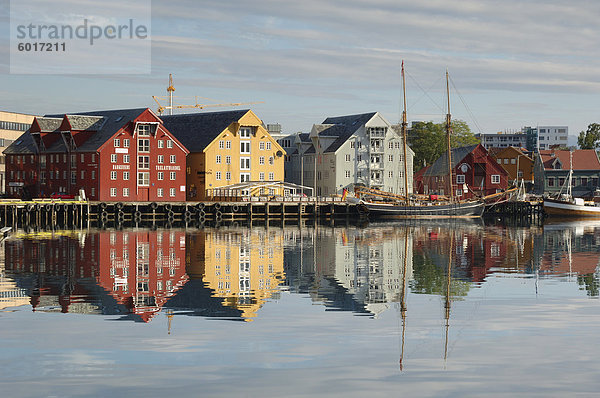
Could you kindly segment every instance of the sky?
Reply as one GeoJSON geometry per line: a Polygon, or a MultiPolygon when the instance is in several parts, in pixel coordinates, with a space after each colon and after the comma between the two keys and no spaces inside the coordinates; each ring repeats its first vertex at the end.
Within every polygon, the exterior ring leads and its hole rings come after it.
{"type": "MultiPolygon", "coordinates": [[[[139,107],[157,108],[151,96],[165,96],[169,73],[173,74],[177,104],[205,103],[261,102],[247,105],[266,123],[280,123],[284,132],[310,131],[311,127],[328,117],[378,111],[393,124],[400,120],[402,87],[400,69],[403,60],[405,65],[408,120],[442,121],[445,113],[445,70],[450,73],[451,111],[453,118],[465,120],[476,134],[519,130],[522,126],[567,125],[571,135],[576,135],[591,123],[599,122],[596,97],[600,94],[600,28],[596,20],[600,14],[600,2],[590,0],[498,1],[484,0],[452,2],[445,0],[304,0],[300,2],[265,0],[200,1],[192,0],[151,1],[151,73],[127,75],[22,75],[9,73],[8,44],[8,0],[0,0],[1,22],[4,27],[0,49],[6,56],[1,58],[0,110],[39,114],[139,107]]],[[[208,110],[232,109],[227,107],[215,107],[208,110]]]]}

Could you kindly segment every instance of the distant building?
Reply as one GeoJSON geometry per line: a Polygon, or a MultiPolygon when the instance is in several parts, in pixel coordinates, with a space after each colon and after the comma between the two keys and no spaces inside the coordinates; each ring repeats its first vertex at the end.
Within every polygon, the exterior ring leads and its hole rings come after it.
{"type": "Polygon", "coordinates": [[[562,189],[566,194],[566,189],[565,184],[571,169],[573,170],[572,183],[572,192],[573,196],[581,197],[592,196],[599,187],[600,175],[600,162],[597,154],[595,150],[592,149],[588,150],[542,150],[535,156],[534,172],[535,176],[534,180],[534,189],[536,193],[549,195],[557,193],[562,189]]]}
{"type": "MultiPolygon", "coordinates": [[[[481,144],[458,148],[454,148],[451,153],[452,167],[452,181],[454,196],[461,199],[465,199],[477,196],[483,196],[507,190],[508,184],[508,174],[487,151],[481,144]]],[[[447,154],[445,153],[428,168],[423,174],[423,194],[436,194],[445,195],[449,193],[448,178],[449,180],[447,154]]]]}
{"type": "Polygon", "coordinates": [[[476,137],[480,139],[481,143],[486,149],[495,148],[520,147],[527,147],[528,137],[527,133],[507,133],[500,132],[492,134],[477,134],[476,137]]]}
{"type": "Polygon", "coordinates": [[[1,152],[10,145],[29,128],[35,116],[33,115],[1,111],[0,112],[0,193],[5,193],[6,191],[5,156],[1,152]]]}
{"type": "Polygon", "coordinates": [[[541,126],[533,127],[525,126],[518,132],[501,132],[490,134],[477,134],[476,137],[480,139],[483,146],[487,149],[494,147],[498,148],[517,147],[525,148],[531,152],[548,149],[568,146],[568,126],[541,126]]]}
{"type": "Polygon", "coordinates": [[[412,167],[414,152],[407,146],[406,166],[408,171],[408,187],[404,186],[404,159],[402,138],[393,129],[390,123],[377,112],[370,113],[327,118],[320,124],[315,124],[309,134],[297,134],[293,137],[286,138],[286,143],[295,148],[286,164],[288,181],[305,186],[316,187],[316,195],[340,195],[345,188],[351,190],[357,186],[363,186],[400,194],[412,191],[412,167]]]}

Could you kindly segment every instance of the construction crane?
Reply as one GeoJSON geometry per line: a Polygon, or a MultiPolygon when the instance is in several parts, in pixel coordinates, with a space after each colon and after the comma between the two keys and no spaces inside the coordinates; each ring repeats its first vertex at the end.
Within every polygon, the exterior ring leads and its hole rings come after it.
{"type": "Polygon", "coordinates": [[[263,103],[263,101],[251,102],[230,103],[214,104],[202,104],[198,103],[198,96],[195,97],[195,104],[191,105],[174,105],[173,100],[173,93],[175,90],[173,82],[172,74],[169,74],[169,84],[167,88],[167,97],[153,96],[152,97],[158,106],[157,110],[160,116],[165,110],[169,110],[169,115],[173,115],[173,109],[195,108],[202,109],[212,107],[233,106],[237,106],[254,104],[263,103]],[[162,105],[159,100],[168,100],[169,105],[162,105]]]}

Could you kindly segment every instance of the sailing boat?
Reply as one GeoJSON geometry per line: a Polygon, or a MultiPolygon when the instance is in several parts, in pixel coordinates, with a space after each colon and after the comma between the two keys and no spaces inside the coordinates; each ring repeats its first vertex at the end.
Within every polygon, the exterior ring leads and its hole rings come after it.
{"type": "Polygon", "coordinates": [[[587,202],[582,198],[573,197],[572,192],[572,187],[573,169],[572,165],[573,161],[573,155],[571,150],[570,155],[570,166],[568,176],[559,193],[554,197],[546,197],[543,201],[544,212],[550,216],[577,217],[596,217],[600,218],[600,206],[598,206],[593,202],[587,202]]]}
{"type": "Polygon", "coordinates": [[[458,201],[454,197],[452,179],[452,161],[450,140],[451,132],[451,122],[448,72],[446,70],[446,91],[448,102],[448,112],[446,116],[446,124],[447,158],[449,182],[449,196],[447,201],[421,201],[411,200],[408,193],[407,155],[407,129],[406,96],[404,62],[402,62],[403,107],[401,128],[403,141],[404,163],[404,182],[405,192],[404,197],[383,192],[376,192],[376,196],[396,200],[385,202],[377,202],[361,200],[358,206],[358,211],[363,214],[367,214],[371,217],[404,218],[434,218],[481,217],[485,207],[484,202],[479,200],[458,201]]]}

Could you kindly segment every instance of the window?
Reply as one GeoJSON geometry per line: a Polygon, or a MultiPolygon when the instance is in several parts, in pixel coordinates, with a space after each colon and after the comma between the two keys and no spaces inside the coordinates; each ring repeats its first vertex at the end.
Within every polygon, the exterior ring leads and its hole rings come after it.
{"type": "Polygon", "coordinates": [[[231,156],[226,156],[226,164],[231,164],[231,156]]]}
{"type": "Polygon", "coordinates": [[[128,139],[124,139],[123,142],[123,147],[125,148],[129,148],[130,144],[130,140],[128,139]]]}
{"type": "Polygon", "coordinates": [[[491,183],[494,184],[499,184],[500,182],[500,175],[492,175],[491,178],[491,183]]]}
{"type": "Polygon", "coordinates": [[[456,183],[459,184],[464,184],[465,182],[465,175],[457,175],[456,178],[456,183]]]}
{"type": "Polygon", "coordinates": [[[164,148],[164,141],[162,140],[158,140],[157,144],[158,148],[164,148]]]}
{"type": "Polygon", "coordinates": [[[164,172],[158,172],[157,175],[157,179],[162,181],[163,179],[164,181],[164,172]]]}
{"type": "MultiPolygon", "coordinates": [[[[389,178],[393,178],[393,171],[390,170],[388,176],[389,174],[389,178]]],[[[402,178],[402,175],[401,176],[402,178]]]]}
{"type": "Polygon", "coordinates": [[[240,173],[240,182],[246,182],[250,181],[250,173],[240,173]]]}
{"type": "Polygon", "coordinates": [[[176,155],[170,155],[170,163],[176,163],[176,155]]]}
{"type": "MultiPolygon", "coordinates": [[[[176,180],[176,172],[170,172],[170,180],[176,180]]],[[[220,175],[220,172],[216,172],[219,173],[220,175]]]]}
{"type": "Polygon", "coordinates": [[[130,155],[126,154],[127,155],[123,155],[123,162],[125,163],[129,163],[130,161],[130,155]]]}
{"type": "Polygon", "coordinates": [[[346,178],[350,178],[351,174],[350,170],[346,170],[345,172],[345,176],[346,178]]]}
{"type": "Polygon", "coordinates": [[[581,185],[583,186],[587,186],[588,184],[588,178],[586,177],[581,177],[581,185]]]}
{"type": "Polygon", "coordinates": [[[117,178],[117,171],[111,171],[110,174],[110,179],[112,180],[116,180],[117,178]]]}
{"type": "Polygon", "coordinates": [[[117,195],[117,188],[110,188],[110,196],[112,197],[116,197],[117,195]]]}
{"type": "MultiPolygon", "coordinates": [[[[77,171],[73,170],[71,172],[71,183],[72,185],[76,185],[77,183],[77,171]]],[[[25,179],[25,172],[23,172],[23,179],[25,179]]]]}
{"type": "Polygon", "coordinates": [[[229,181],[231,180],[231,174],[230,172],[226,172],[226,180],[229,181]]]}
{"type": "Polygon", "coordinates": [[[163,188],[158,188],[157,191],[157,197],[162,197],[164,196],[164,192],[163,188]]]}
{"type": "Polygon", "coordinates": [[[170,197],[175,197],[176,192],[175,188],[170,188],[169,191],[170,197]]]}
{"type": "Polygon", "coordinates": [[[150,136],[150,125],[148,124],[138,124],[137,129],[138,135],[141,136],[150,136]]]}
{"type": "Polygon", "coordinates": [[[350,154],[346,154],[345,156],[345,160],[346,162],[350,162],[351,160],[351,156],[350,154]]]}
{"type": "Polygon", "coordinates": [[[239,131],[240,133],[240,137],[243,138],[250,138],[251,136],[252,128],[250,127],[241,127],[239,131]]]}
{"type": "Polygon", "coordinates": [[[265,142],[260,142],[259,145],[259,150],[264,150],[265,148],[265,142]]]}
{"type": "Polygon", "coordinates": [[[91,172],[91,178],[93,181],[96,177],[96,172],[97,171],[93,170],[91,172]]]}
{"type": "Polygon", "coordinates": [[[138,168],[141,169],[149,169],[149,156],[138,156],[138,168]]]}
{"type": "Polygon", "coordinates": [[[269,172],[269,181],[274,181],[274,172],[269,172]]]}
{"type": "Polygon", "coordinates": [[[516,160],[517,159],[513,158],[510,160],[511,164],[515,165],[516,164],[516,160]]]}
{"type": "Polygon", "coordinates": [[[562,177],[558,179],[558,182],[559,186],[562,186],[560,187],[564,186],[565,182],[565,178],[563,177],[562,177]]]}
{"type": "Polygon", "coordinates": [[[456,192],[456,196],[460,197],[464,194],[463,193],[462,189],[457,189],[456,192]]]}
{"type": "Polygon", "coordinates": [[[116,163],[117,161],[117,154],[111,154],[111,163],[116,163]]]}
{"type": "Polygon", "coordinates": [[[259,181],[264,181],[265,175],[265,173],[264,172],[260,172],[259,175],[259,181]]]}
{"type": "Polygon", "coordinates": [[[509,163],[509,159],[507,158],[504,159],[504,164],[508,164],[509,163]]]}
{"type": "Polygon", "coordinates": [[[226,143],[226,149],[231,149],[231,141],[227,140],[226,143]]]}
{"type": "MultiPolygon", "coordinates": [[[[85,162],[85,155],[82,153],[80,156],[80,162],[83,163],[85,162]]],[[[31,158],[31,163],[33,163],[33,155],[31,158]]]]}
{"type": "Polygon", "coordinates": [[[124,181],[128,181],[129,179],[130,173],[128,171],[124,171],[126,172],[123,172],[123,179],[124,181]]]}
{"type": "Polygon", "coordinates": [[[250,157],[241,157],[240,160],[240,169],[247,170],[251,169],[250,168],[250,157]]]}
{"type": "Polygon", "coordinates": [[[141,186],[149,186],[150,174],[149,172],[138,172],[138,185],[141,186]]]}
{"type": "Polygon", "coordinates": [[[173,148],[173,141],[171,140],[167,140],[167,148],[173,148]]]}
{"type": "Polygon", "coordinates": [[[554,177],[550,177],[547,179],[547,183],[548,187],[554,187],[555,183],[555,181],[554,177]]]}
{"type": "Polygon", "coordinates": [[[271,142],[267,142],[266,145],[266,150],[271,150],[271,142]]]}
{"type": "Polygon", "coordinates": [[[357,161],[360,161],[358,162],[362,161],[362,155],[357,155],[357,161]]]}
{"type": "Polygon", "coordinates": [[[114,147],[117,148],[115,147],[120,147],[120,139],[116,138],[118,139],[114,139],[114,147]]]}
{"type": "Polygon", "coordinates": [[[123,188],[123,197],[129,197],[129,188],[123,188]]]}
{"type": "Polygon", "coordinates": [[[221,172],[219,171],[218,170],[215,174],[215,178],[218,182],[219,181],[221,180],[221,172]]]}
{"type": "Polygon", "coordinates": [[[271,155],[269,158],[269,163],[270,165],[274,165],[274,159],[271,155]]]}
{"type": "Polygon", "coordinates": [[[159,164],[163,164],[164,162],[164,155],[158,155],[157,159],[157,163],[159,164]]]}
{"type": "Polygon", "coordinates": [[[85,180],[85,170],[81,170],[80,177],[81,180],[85,180]]]}
{"type": "Polygon", "coordinates": [[[139,139],[138,142],[138,152],[149,152],[150,150],[150,140],[148,139],[139,139]]]}
{"type": "Polygon", "coordinates": [[[265,158],[264,156],[260,156],[259,159],[259,165],[264,165],[265,163],[265,158]]]}
{"type": "Polygon", "coordinates": [[[250,153],[250,142],[248,141],[241,141],[240,144],[240,153],[250,153]]]}
{"type": "Polygon", "coordinates": [[[219,149],[224,149],[225,145],[224,141],[222,140],[220,140],[219,143],[219,149]]]}
{"type": "Polygon", "coordinates": [[[216,155],[216,164],[221,164],[221,155],[216,155]]]}
{"type": "Polygon", "coordinates": [[[350,144],[350,148],[355,148],[355,141],[351,141],[350,144]]]}

